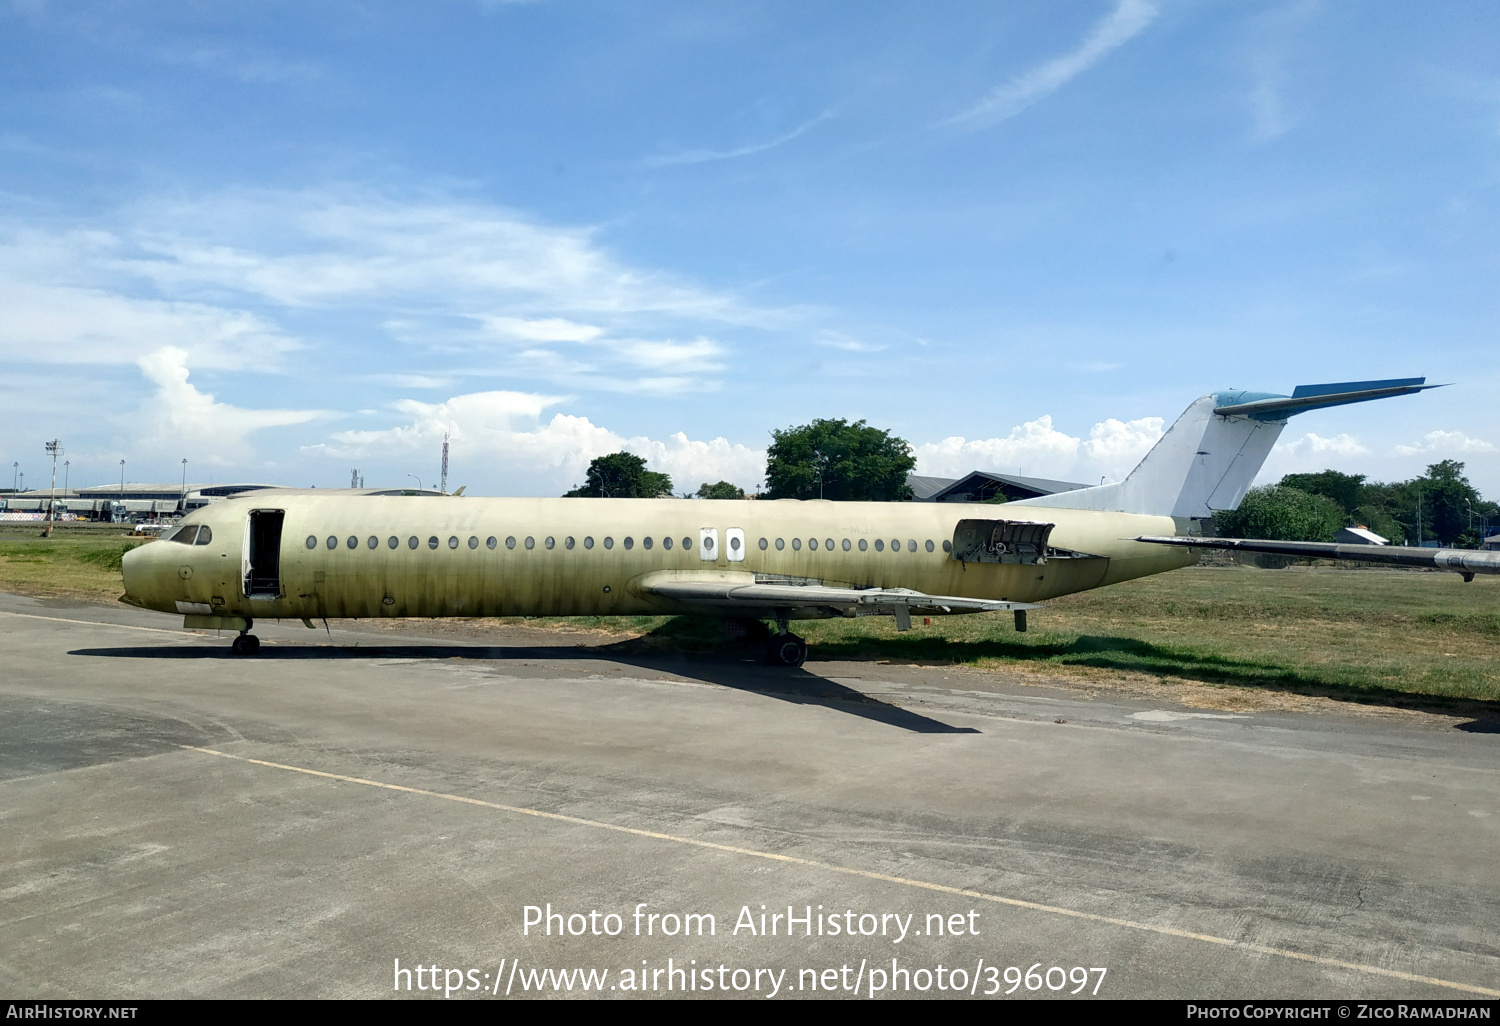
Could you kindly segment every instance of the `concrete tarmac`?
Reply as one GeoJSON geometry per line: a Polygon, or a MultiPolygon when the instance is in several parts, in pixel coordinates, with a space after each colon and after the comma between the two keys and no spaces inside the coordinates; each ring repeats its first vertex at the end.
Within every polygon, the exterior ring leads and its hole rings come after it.
{"type": "Polygon", "coordinates": [[[1500,993],[1500,738],[1492,725],[1416,714],[1210,712],[1144,699],[1025,686],[996,672],[816,660],[796,672],[760,665],[747,654],[640,656],[621,646],[518,628],[481,640],[259,624],[260,655],[232,657],[228,639],[186,632],[165,615],[0,597],[0,991],[17,998],[640,996],[1006,998],[1041,997],[1298,998],[1480,998],[1500,993]]]}

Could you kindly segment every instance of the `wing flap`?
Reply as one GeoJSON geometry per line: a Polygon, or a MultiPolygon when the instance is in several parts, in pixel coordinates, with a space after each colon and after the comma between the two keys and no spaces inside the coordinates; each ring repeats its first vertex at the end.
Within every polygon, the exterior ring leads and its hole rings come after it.
{"type": "Polygon", "coordinates": [[[749,573],[719,576],[695,575],[691,577],[652,574],[632,585],[636,591],[690,606],[740,612],[745,615],[767,614],[780,610],[817,610],[820,614],[850,617],[869,615],[894,615],[900,624],[913,612],[933,612],[941,614],[1023,610],[1040,608],[1037,604],[956,596],[932,595],[908,589],[857,588],[814,584],[757,583],[749,573]]]}

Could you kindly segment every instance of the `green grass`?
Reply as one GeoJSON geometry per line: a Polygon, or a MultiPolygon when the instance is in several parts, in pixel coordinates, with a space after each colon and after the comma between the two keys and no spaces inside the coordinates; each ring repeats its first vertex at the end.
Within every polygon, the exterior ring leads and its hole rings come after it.
{"type": "MultiPolygon", "coordinates": [[[[1271,570],[1235,566],[1192,568],[1057,600],[1030,614],[1031,631],[1018,635],[1008,613],[938,618],[898,635],[889,617],[801,622],[794,628],[811,643],[810,661],[855,660],[1006,667],[1044,675],[1102,680],[1121,674],[1242,689],[1324,695],[1388,705],[1465,708],[1500,716],[1500,577],[1479,577],[1467,584],[1456,574],[1312,567],[1271,570]]],[[[112,602],[121,593],[120,558],[139,542],[123,536],[120,527],[62,526],[54,539],[41,539],[39,525],[6,525],[0,532],[0,589],[25,594],[112,602]]],[[[610,633],[635,650],[714,651],[727,645],[722,624],[705,618],[632,616],[486,621],[610,633]]]]}
{"type": "Polygon", "coordinates": [[[87,600],[114,601],[122,592],[121,563],[124,553],[145,541],[125,536],[127,530],[117,525],[57,524],[52,538],[42,538],[42,523],[6,523],[0,526],[0,590],[46,598],[73,598],[87,600]]]}

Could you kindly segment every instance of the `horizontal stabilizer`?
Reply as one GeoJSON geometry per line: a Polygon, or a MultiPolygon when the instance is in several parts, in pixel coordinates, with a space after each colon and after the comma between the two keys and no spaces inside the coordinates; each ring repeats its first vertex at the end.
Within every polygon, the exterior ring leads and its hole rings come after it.
{"type": "Polygon", "coordinates": [[[1250,397],[1254,393],[1220,394],[1228,402],[1215,408],[1214,413],[1223,416],[1248,416],[1258,420],[1283,420],[1289,416],[1312,410],[1414,393],[1445,385],[1426,385],[1424,377],[1296,386],[1291,397],[1277,396],[1250,397]]]}
{"type": "Polygon", "coordinates": [[[1500,552],[1458,549],[1439,549],[1401,546],[1219,538],[1140,536],[1137,541],[1165,545],[1246,551],[1285,555],[1306,558],[1324,558],[1434,568],[1461,573],[1468,579],[1475,573],[1500,574],[1500,552]]]}

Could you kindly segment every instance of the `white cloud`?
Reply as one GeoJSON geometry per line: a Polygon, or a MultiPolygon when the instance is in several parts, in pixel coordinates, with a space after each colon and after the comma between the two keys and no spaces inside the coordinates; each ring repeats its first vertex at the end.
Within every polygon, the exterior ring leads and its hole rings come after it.
{"type": "Polygon", "coordinates": [[[1347,457],[1366,455],[1371,451],[1351,435],[1344,433],[1328,438],[1310,432],[1294,440],[1279,442],[1276,448],[1279,452],[1293,458],[1332,456],[1347,457]]]}
{"type": "Polygon", "coordinates": [[[1068,471],[1076,462],[1081,440],[1054,429],[1050,416],[1044,416],[1016,427],[1005,437],[969,440],[956,436],[914,447],[919,474],[956,477],[976,469],[1019,473],[1023,467],[1029,476],[1049,477],[1068,471]]]}
{"type": "Polygon", "coordinates": [[[797,138],[819,124],[833,117],[833,113],[829,110],[787,132],[768,141],[727,150],[696,149],[650,157],[644,163],[648,166],[663,166],[699,163],[731,159],[757,154],[776,148],[797,138]]]}
{"type": "Polygon", "coordinates": [[[1467,436],[1464,432],[1437,430],[1425,434],[1420,441],[1413,445],[1395,445],[1393,452],[1398,455],[1406,456],[1417,455],[1442,455],[1472,453],[1486,453],[1496,451],[1496,446],[1489,442],[1467,436]]]}
{"type": "Polygon", "coordinates": [[[558,413],[543,422],[544,411],[562,401],[557,397],[520,392],[492,391],[455,396],[442,403],[425,403],[409,399],[396,404],[407,423],[383,430],[337,432],[329,455],[360,458],[373,453],[397,457],[405,453],[434,450],[448,432],[454,452],[465,462],[474,460],[486,466],[486,473],[503,481],[535,480],[538,489],[559,492],[583,480],[590,459],[623,449],[644,457],[652,469],[670,474],[679,490],[693,490],[704,481],[728,480],[750,489],[763,479],[765,452],[720,438],[707,441],[693,440],[680,431],[661,441],[644,436],[625,437],[584,417],[558,413]]]}
{"type": "Polygon", "coordinates": [[[1084,456],[1094,470],[1105,476],[1121,479],[1139,463],[1161,437],[1163,433],[1164,419],[1159,417],[1147,417],[1125,422],[1110,418],[1094,425],[1087,440],[1082,445],[1084,456]]]}
{"type": "Polygon", "coordinates": [[[947,123],[982,128],[1011,117],[1060,88],[1146,28],[1158,15],[1158,7],[1149,0],[1119,0],[1113,11],[1097,23],[1079,47],[1069,53],[1046,62],[1014,78],[995,89],[975,106],[949,119],[947,123]]]}
{"type": "Polygon", "coordinates": [[[321,410],[249,410],[217,402],[213,395],[199,391],[189,380],[188,352],[169,345],[139,357],[137,362],[142,372],[157,388],[147,402],[138,423],[152,425],[153,433],[139,442],[145,450],[178,452],[196,460],[225,465],[244,460],[249,456],[247,435],[266,428],[306,423],[327,415],[321,410]]]}
{"type": "Polygon", "coordinates": [[[1163,418],[1151,417],[1125,422],[1112,418],[1094,425],[1085,440],[1054,429],[1051,416],[1044,416],[1014,428],[1006,437],[969,440],[956,436],[914,447],[920,474],[955,478],[977,469],[1064,480],[1069,473],[1088,481],[1096,477],[1121,478],[1133,468],[1162,435],[1163,418]]]}
{"type": "Polygon", "coordinates": [[[22,362],[121,365],[136,362],[142,352],[166,346],[185,352],[198,367],[274,369],[281,354],[298,346],[298,342],[258,315],[203,303],[133,298],[102,290],[19,281],[0,276],[0,353],[8,364],[22,362]]]}
{"type": "Polygon", "coordinates": [[[877,352],[886,349],[885,345],[868,342],[841,332],[830,330],[821,330],[815,339],[816,344],[823,346],[851,352],[877,352]]]}
{"type": "Polygon", "coordinates": [[[496,333],[507,337],[532,341],[553,342],[590,342],[604,333],[603,329],[592,325],[580,324],[561,318],[531,319],[501,316],[487,316],[480,318],[485,327],[496,333]]]}

